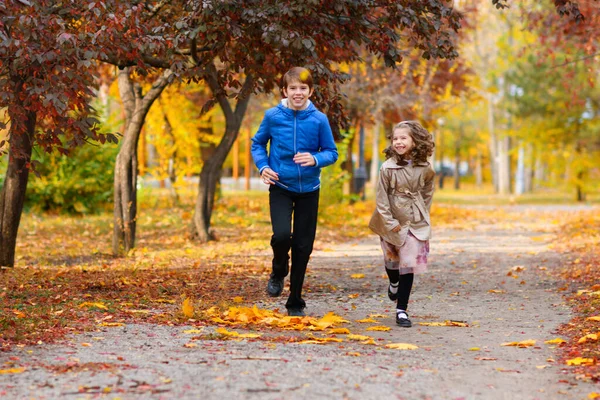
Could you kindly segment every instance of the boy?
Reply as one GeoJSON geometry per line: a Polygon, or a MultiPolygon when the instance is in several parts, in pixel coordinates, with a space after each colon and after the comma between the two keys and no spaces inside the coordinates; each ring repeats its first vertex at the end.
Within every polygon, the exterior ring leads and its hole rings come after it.
{"type": "Polygon", "coordinates": [[[306,68],[294,67],[283,76],[282,87],[284,98],[279,105],[267,110],[258,131],[252,139],[252,156],[264,183],[269,185],[269,199],[272,230],[271,246],[273,251],[272,270],[267,286],[267,293],[273,298],[281,295],[285,278],[289,271],[289,252],[291,248],[291,260],[290,292],[286,305],[289,316],[304,316],[305,302],[302,298],[302,287],[316,232],[321,168],[335,163],[338,157],[338,153],[327,117],[315,107],[309,99],[313,93],[313,83],[311,74],[306,68]],[[267,142],[271,142],[268,153],[267,142]]]}

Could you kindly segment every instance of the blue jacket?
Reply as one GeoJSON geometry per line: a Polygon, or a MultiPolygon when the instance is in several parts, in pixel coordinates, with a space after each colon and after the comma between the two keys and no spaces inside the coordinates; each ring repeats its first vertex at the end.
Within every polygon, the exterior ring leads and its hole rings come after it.
{"type": "Polygon", "coordinates": [[[260,172],[269,167],[280,176],[276,184],[284,189],[294,192],[309,192],[317,190],[320,186],[320,174],[321,168],[337,162],[338,154],[329,123],[325,114],[317,110],[310,100],[305,110],[293,110],[282,104],[267,110],[259,128],[252,140],[251,152],[255,163],[260,172]],[[317,165],[303,167],[293,161],[293,156],[299,152],[310,152],[313,156],[317,165]],[[270,140],[269,152],[267,152],[267,144],[270,140]]]}

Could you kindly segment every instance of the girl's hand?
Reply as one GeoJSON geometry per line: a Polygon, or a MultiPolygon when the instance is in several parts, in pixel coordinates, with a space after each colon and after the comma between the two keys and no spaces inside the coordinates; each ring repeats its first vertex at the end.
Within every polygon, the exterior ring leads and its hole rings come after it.
{"type": "Polygon", "coordinates": [[[392,230],[392,232],[396,233],[400,231],[402,227],[403,226],[399,225],[395,227],[392,230]]]}
{"type": "Polygon", "coordinates": [[[296,164],[300,164],[302,166],[314,166],[316,163],[314,158],[311,153],[305,152],[303,153],[299,153],[295,154],[293,159],[296,164]]]}
{"type": "Polygon", "coordinates": [[[278,180],[278,174],[272,170],[273,169],[267,167],[262,171],[261,176],[262,181],[266,184],[272,185],[273,184],[278,180]]]}

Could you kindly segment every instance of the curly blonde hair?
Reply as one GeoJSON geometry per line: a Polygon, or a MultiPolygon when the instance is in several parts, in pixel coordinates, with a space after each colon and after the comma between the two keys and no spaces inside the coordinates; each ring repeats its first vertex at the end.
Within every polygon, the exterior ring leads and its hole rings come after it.
{"type": "MultiPolygon", "coordinates": [[[[428,157],[432,156],[435,145],[432,135],[417,121],[402,121],[394,126],[390,134],[387,135],[387,139],[391,141],[395,130],[401,128],[407,128],[415,146],[410,153],[410,158],[415,162],[419,163],[426,162],[428,157]]],[[[404,157],[395,152],[391,145],[382,150],[387,159],[394,158],[398,164],[406,164],[404,157]]]]}

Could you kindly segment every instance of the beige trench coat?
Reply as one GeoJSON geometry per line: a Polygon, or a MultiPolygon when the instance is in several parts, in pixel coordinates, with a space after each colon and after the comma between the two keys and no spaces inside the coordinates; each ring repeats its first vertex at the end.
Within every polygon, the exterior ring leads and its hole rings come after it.
{"type": "Polygon", "coordinates": [[[380,169],[376,195],[376,207],[369,223],[369,228],[386,241],[397,246],[403,246],[409,231],[418,239],[424,241],[430,239],[431,233],[430,209],[434,190],[434,183],[435,173],[431,166],[428,162],[402,166],[398,165],[394,159],[388,159],[383,164],[380,169]],[[391,232],[399,224],[401,228],[399,232],[391,232]]]}

